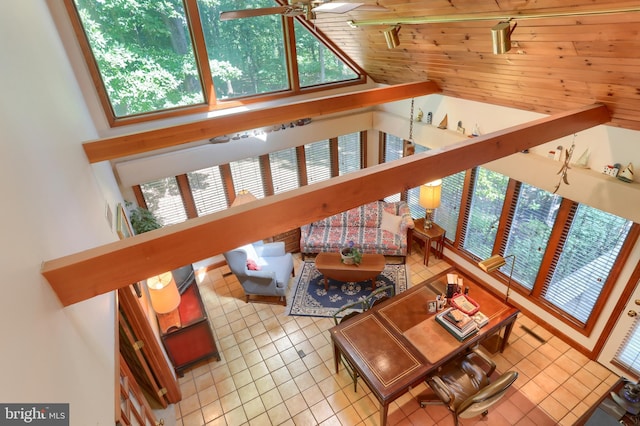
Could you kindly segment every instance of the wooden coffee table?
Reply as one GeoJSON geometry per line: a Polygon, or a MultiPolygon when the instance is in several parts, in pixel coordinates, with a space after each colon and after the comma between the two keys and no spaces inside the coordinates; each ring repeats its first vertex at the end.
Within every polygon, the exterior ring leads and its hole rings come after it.
{"type": "Polygon", "coordinates": [[[357,282],[371,280],[372,284],[372,291],[375,290],[376,282],[376,277],[384,270],[385,264],[385,259],[384,255],[376,254],[363,254],[361,263],[358,265],[349,265],[342,263],[340,253],[322,252],[315,257],[315,264],[318,271],[324,275],[324,282],[325,290],[328,291],[328,278],[344,282],[357,282]]]}

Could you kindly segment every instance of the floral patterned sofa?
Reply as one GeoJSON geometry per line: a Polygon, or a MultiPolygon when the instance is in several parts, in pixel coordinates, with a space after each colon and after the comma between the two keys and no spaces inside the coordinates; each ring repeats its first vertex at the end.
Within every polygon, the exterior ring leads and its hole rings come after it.
{"type": "Polygon", "coordinates": [[[411,240],[411,231],[415,226],[408,206],[405,201],[393,202],[375,201],[326,218],[301,227],[301,235],[300,248],[303,260],[305,255],[323,252],[337,252],[351,242],[365,253],[376,253],[391,256],[401,256],[406,257],[408,246],[411,240]]]}

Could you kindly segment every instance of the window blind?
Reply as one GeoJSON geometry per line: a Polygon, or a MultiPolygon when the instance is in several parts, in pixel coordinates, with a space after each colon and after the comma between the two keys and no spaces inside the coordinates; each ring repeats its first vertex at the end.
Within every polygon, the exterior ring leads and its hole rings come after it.
{"type": "Polygon", "coordinates": [[[305,153],[308,184],[319,182],[331,178],[331,171],[330,148],[329,139],[320,141],[305,145],[305,153]]]}
{"type": "MultiPolygon", "coordinates": [[[[411,212],[413,219],[425,216],[425,209],[419,205],[419,201],[420,187],[411,188],[407,192],[407,202],[411,212]]],[[[428,151],[430,148],[420,145],[416,144],[415,149],[416,154],[428,151]]]]}
{"type": "Polygon", "coordinates": [[[487,258],[491,255],[500,219],[508,182],[508,178],[503,175],[478,166],[476,171],[469,210],[466,219],[463,245],[463,249],[482,259],[487,258]]]}
{"type": "Polygon", "coordinates": [[[615,356],[615,360],[631,371],[637,376],[640,376],[640,317],[636,317],[631,327],[623,341],[615,356]]]}
{"type": "Polygon", "coordinates": [[[583,204],[576,204],[570,226],[562,236],[559,252],[554,259],[553,272],[548,274],[542,292],[543,298],[584,324],[588,320],[631,227],[632,222],[583,204]]]}
{"type": "Polygon", "coordinates": [[[362,169],[361,138],[359,132],[340,136],[338,138],[338,162],[339,176],[362,169]]]}
{"type": "MultiPolygon", "coordinates": [[[[388,162],[396,160],[402,158],[403,154],[403,149],[404,143],[403,139],[393,135],[385,134],[385,139],[384,154],[383,162],[388,162]]],[[[401,200],[401,194],[399,193],[385,197],[384,200],[388,202],[396,202],[401,200]]]]}
{"type": "MultiPolygon", "coordinates": [[[[517,199],[510,210],[507,219],[508,238],[502,249],[502,253],[506,255],[515,254],[515,263],[513,271],[513,279],[528,289],[532,289],[541,265],[562,199],[560,196],[523,183],[518,186],[516,194],[517,199]]],[[[508,264],[501,269],[503,273],[508,274],[512,265],[508,264]]]]}
{"type": "Polygon", "coordinates": [[[276,194],[286,191],[295,189],[300,186],[299,179],[298,164],[296,152],[294,147],[275,152],[269,154],[269,158],[274,192],[276,194]]]}
{"type": "Polygon", "coordinates": [[[228,207],[228,197],[222,179],[218,165],[210,168],[203,169],[193,172],[187,173],[187,176],[198,215],[199,216],[223,210],[228,207]]]}
{"type": "Polygon", "coordinates": [[[441,206],[434,211],[434,221],[445,230],[445,237],[450,241],[454,242],[456,237],[456,231],[457,229],[465,177],[466,171],[460,172],[443,178],[441,193],[441,206]]]}
{"type": "Polygon", "coordinates": [[[163,226],[184,222],[187,218],[185,207],[179,190],[176,177],[168,177],[155,181],[141,184],[140,188],[148,208],[161,222],[163,226]]]}
{"type": "Polygon", "coordinates": [[[264,198],[265,195],[264,190],[262,174],[259,158],[257,157],[252,157],[230,163],[231,172],[236,194],[242,190],[247,190],[254,196],[259,199],[264,198]]]}

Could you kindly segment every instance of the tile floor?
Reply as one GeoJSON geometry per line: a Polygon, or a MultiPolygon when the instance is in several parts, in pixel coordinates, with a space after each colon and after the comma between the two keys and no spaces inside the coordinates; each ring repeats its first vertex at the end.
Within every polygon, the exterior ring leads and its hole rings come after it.
{"type": "MultiPolygon", "coordinates": [[[[200,364],[189,370],[179,379],[183,400],[175,406],[177,426],[216,425],[379,425],[379,404],[363,382],[358,381],[358,391],[354,393],[351,379],[342,368],[337,376],[333,371],[333,355],[328,331],[333,325],[333,319],[285,316],[283,306],[244,302],[244,292],[233,275],[225,275],[229,268],[223,267],[201,275],[200,288],[223,360],[200,364]],[[301,358],[298,351],[303,351],[305,356],[301,358]]],[[[550,424],[571,425],[618,378],[613,373],[583,355],[526,317],[520,315],[512,333],[509,345],[505,353],[493,355],[500,371],[517,370],[520,374],[514,386],[518,389],[491,411],[488,417],[462,420],[462,425],[533,425],[550,424]],[[547,341],[543,344],[521,329],[523,324],[547,341]],[[552,420],[539,418],[541,408],[552,420]]],[[[429,406],[421,410],[414,397],[427,389],[422,384],[391,404],[387,424],[392,425],[453,425],[452,417],[443,406],[429,406]]],[[[421,252],[417,248],[408,259],[413,284],[419,283],[449,266],[446,262],[432,258],[428,268],[423,265],[421,252]]],[[[301,260],[296,255],[296,272],[301,260]]]]}

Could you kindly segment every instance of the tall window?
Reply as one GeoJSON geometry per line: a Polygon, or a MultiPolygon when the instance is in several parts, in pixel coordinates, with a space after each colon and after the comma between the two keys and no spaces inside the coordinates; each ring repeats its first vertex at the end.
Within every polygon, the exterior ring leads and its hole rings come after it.
{"type": "Polygon", "coordinates": [[[263,181],[259,158],[257,157],[252,157],[230,163],[232,177],[235,187],[236,193],[243,190],[247,190],[258,199],[266,197],[265,196],[263,181]]]}
{"type": "Polygon", "coordinates": [[[328,140],[324,140],[305,145],[305,151],[307,174],[308,183],[310,184],[322,181],[331,178],[331,166],[330,145],[328,140]]]}
{"type": "MultiPolygon", "coordinates": [[[[402,158],[404,150],[404,141],[403,139],[390,134],[385,134],[384,152],[383,154],[384,156],[383,161],[388,162],[396,160],[402,158]]],[[[388,202],[395,202],[400,201],[401,197],[400,193],[385,197],[384,200],[388,202]]]]}
{"type": "Polygon", "coordinates": [[[442,179],[443,181],[441,189],[441,206],[434,211],[434,221],[445,230],[445,235],[448,240],[455,242],[457,228],[460,210],[462,194],[466,172],[462,171],[453,175],[448,176],[442,179]]]}
{"type": "Polygon", "coordinates": [[[324,45],[305,28],[300,22],[296,21],[295,26],[297,64],[301,87],[307,87],[327,83],[357,79],[360,76],[352,69],[333,52],[324,45]]]}
{"type": "Polygon", "coordinates": [[[223,210],[228,207],[228,199],[218,165],[210,168],[200,170],[196,172],[187,173],[188,180],[197,211],[198,216],[223,210]]]}
{"type": "Polygon", "coordinates": [[[362,166],[361,140],[360,133],[353,133],[348,135],[338,136],[338,165],[339,175],[341,175],[355,171],[360,170],[362,166]]]}
{"type": "Polygon", "coordinates": [[[464,235],[463,249],[482,259],[491,256],[494,243],[499,224],[508,181],[508,177],[484,168],[478,167],[475,171],[472,198],[467,212],[466,231],[464,235]]]}
{"type": "Polygon", "coordinates": [[[287,149],[275,152],[269,154],[270,166],[272,175],[273,187],[276,194],[286,191],[298,188],[299,186],[299,175],[297,158],[295,148],[289,148],[287,149]]]}
{"type": "Polygon", "coordinates": [[[513,271],[513,278],[528,289],[533,288],[555,222],[556,216],[562,200],[559,196],[526,184],[521,184],[519,190],[515,207],[510,214],[510,226],[506,246],[504,250],[504,254],[514,254],[516,262],[513,271]]]}
{"type": "Polygon", "coordinates": [[[562,248],[554,260],[553,273],[548,275],[544,287],[543,298],[584,323],[587,321],[608,277],[631,227],[632,222],[585,205],[581,204],[575,206],[570,227],[561,241],[562,248]]]}
{"type": "Polygon", "coordinates": [[[85,59],[109,121],[114,124],[122,119],[136,117],[137,121],[162,118],[162,114],[149,113],[167,112],[175,115],[210,110],[220,101],[241,97],[255,97],[270,93],[274,97],[292,96],[308,87],[337,83],[346,84],[365,82],[363,72],[333,45],[327,48],[325,36],[317,28],[312,32],[299,22],[305,17],[284,17],[278,14],[220,21],[220,12],[245,8],[250,9],[280,6],[275,0],[255,0],[248,2],[233,0],[165,0],[107,1],[85,0],[64,0],[79,42],[84,48],[85,59]],[[216,93],[208,93],[212,82],[216,93]],[[299,70],[298,75],[291,75],[292,70],[299,70]],[[295,31],[287,30],[295,24],[295,31]]]}
{"type": "MultiPolygon", "coordinates": [[[[210,68],[216,90],[216,95],[221,99],[247,96],[289,89],[289,81],[286,63],[287,59],[283,35],[283,21],[281,15],[269,15],[222,21],[218,18],[221,11],[238,9],[242,7],[241,2],[225,0],[213,2],[209,0],[198,0],[202,26],[205,37],[210,68]]],[[[251,8],[274,7],[274,0],[255,0],[251,2],[251,8]]]]}
{"type": "Polygon", "coordinates": [[[177,182],[176,177],[169,177],[152,182],[140,185],[140,187],[148,209],[153,213],[163,226],[179,223],[187,219],[186,211],[184,205],[177,182]]]}
{"type": "MultiPolygon", "coordinates": [[[[407,202],[411,212],[412,217],[414,218],[425,217],[425,209],[419,205],[420,187],[410,188],[407,194],[407,202]]],[[[415,154],[425,152],[430,149],[422,145],[416,144],[415,149],[415,154]]]]}
{"type": "Polygon", "coordinates": [[[110,109],[116,118],[184,106],[200,104],[204,102],[203,90],[198,73],[198,68],[187,24],[183,2],[179,0],[168,0],[161,2],[150,0],[140,0],[135,2],[117,1],[74,0],[88,41],[110,102],[110,109]]]}

